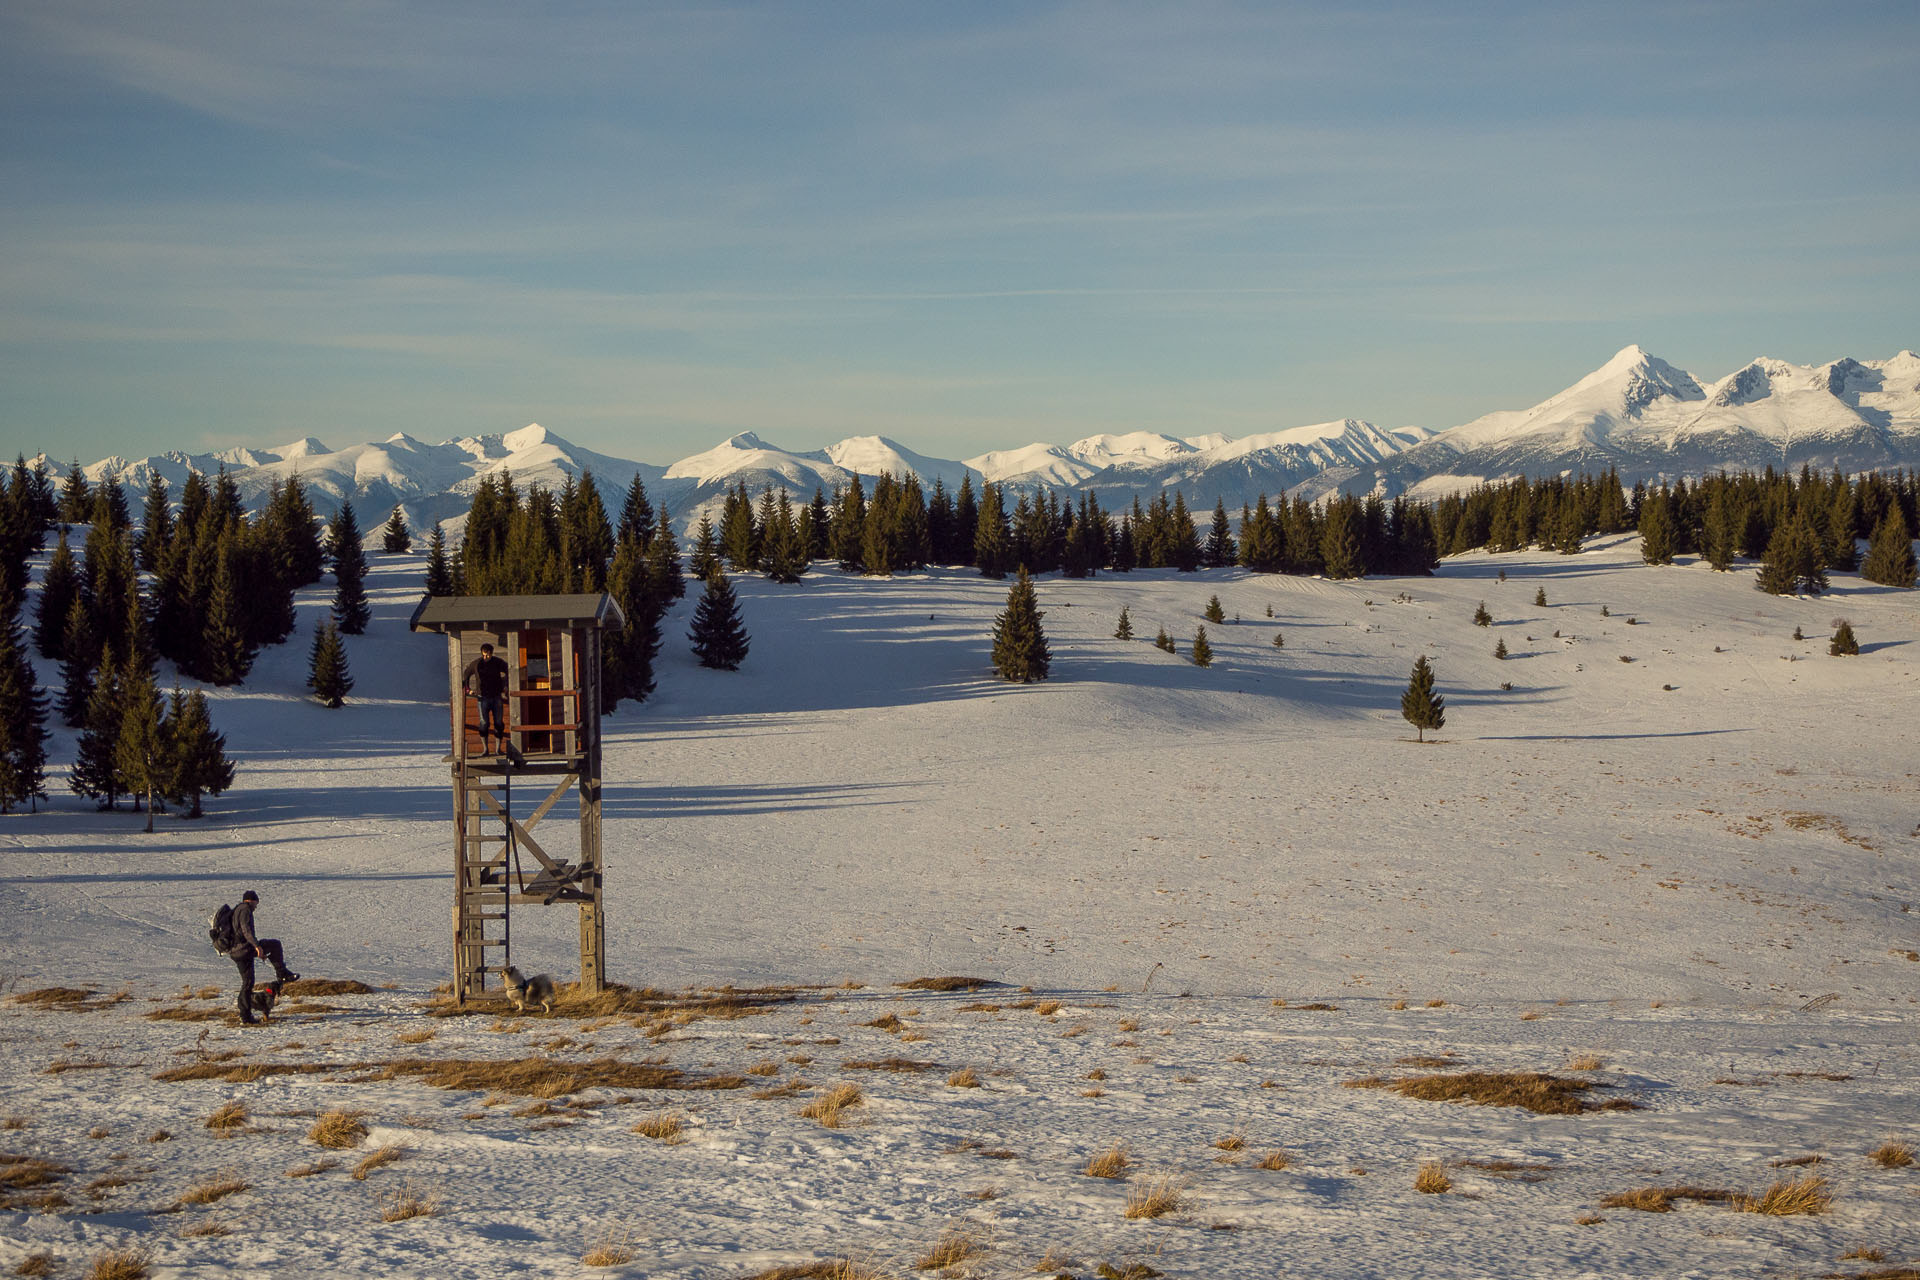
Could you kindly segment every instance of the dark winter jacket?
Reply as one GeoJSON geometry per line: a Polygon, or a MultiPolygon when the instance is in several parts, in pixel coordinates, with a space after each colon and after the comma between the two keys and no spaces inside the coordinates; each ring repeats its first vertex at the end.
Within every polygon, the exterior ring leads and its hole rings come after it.
{"type": "Polygon", "coordinates": [[[499,698],[505,695],[509,671],[508,664],[497,656],[483,656],[468,664],[463,673],[463,687],[472,687],[477,682],[477,696],[484,698],[499,698]]]}
{"type": "Polygon", "coordinates": [[[233,930],[237,942],[233,952],[237,955],[242,952],[251,953],[257,951],[258,945],[253,920],[256,903],[243,900],[234,906],[232,917],[233,930]]]}

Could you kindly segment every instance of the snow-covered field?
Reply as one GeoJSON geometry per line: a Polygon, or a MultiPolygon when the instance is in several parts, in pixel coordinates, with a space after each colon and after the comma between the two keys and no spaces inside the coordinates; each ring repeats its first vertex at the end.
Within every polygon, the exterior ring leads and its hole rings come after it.
{"type": "MultiPolygon", "coordinates": [[[[442,1019],[426,1007],[450,952],[443,643],[405,633],[420,562],[375,557],[373,632],[350,642],[356,696],[338,713],[304,702],[305,629],[214,702],[240,777],[200,824],[108,813],[63,794],[51,813],[0,819],[0,984],[131,993],[78,1011],[0,1002],[0,1154],[56,1161],[64,1210],[0,1212],[0,1268],[50,1249],[70,1275],[107,1247],[148,1247],[154,1275],[571,1275],[608,1234],[633,1252],[626,1273],[713,1280],[844,1255],[898,1277],[962,1224],[986,1250],[960,1266],[986,1276],[1148,1267],[1171,1276],[1821,1276],[1920,1263],[1920,1170],[1867,1159],[1887,1139],[1920,1144],[1915,716],[1920,628],[1912,597],[1840,575],[1828,597],[1778,600],[1699,565],[1645,568],[1624,538],[1579,555],[1461,556],[1431,579],[1352,581],[1160,572],[1039,583],[1056,678],[1020,689],[992,681],[986,638],[1006,585],[950,571],[875,581],[818,571],[794,587],[739,581],[754,651],[737,674],[696,669],[682,640],[692,596],[669,619],[657,697],[609,720],[606,811],[611,976],[639,987],[796,987],[744,1018],[442,1019]],[[228,1008],[232,968],[206,948],[204,917],[249,886],[300,971],[384,987],[255,1029],[144,1014],[228,1008]],[[378,1063],[525,1057],[664,1062],[697,1078],[773,1069],[729,1090],[584,1089],[547,1102],[376,1075],[378,1063]],[[1556,1115],[1422,1100],[1344,1083],[1450,1070],[1561,1072],[1640,1108],[1556,1115]],[[1691,1201],[1663,1214],[1600,1207],[1615,1192],[1683,1184],[1748,1194],[1803,1174],[1829,1179],[1830,1210],[1777,1218],[1691,1201]],[[1414,656],[1427,653],[1449,707],[1439,742],[1417,746],[1397,707],[1414,656]],[[362,1107],[372,1135],[334,1170],[287,1178],[317,1158],[308,1112],[362,1107]],[[1126,1198],[1164,1175],[1181,1185],[1184,1207],[1152,1221],[1125,1218],[1126,1198]],[[238,1050],[234,1064],[325,1068],[172,1082],[154,1076],[238,1050]],[[843,1080],[866,1092],[837,1130],[796,1113],[843,1080]],[[439,1198],[439,1214],[382,1224],[381,1205],[403,1182],[439,1198]],[[1211,670],[1184,658],[1209,594],[1241,620],[1210,628],[1211,670]],[[192,1187],[225,1175],[251,1185],[209,1207],[161,1214],[192,1187]],[[892,983],[956,973],[999,984],[970,992],[898,991],[892,983]],[[1132,1149],[1127,1179],[1085,1177],[1087,1158],[1119,1141],[1132,1149]],[[656,1109],[681,1117],[687,1140],[671,1145],[630,1130],[656,1109]],[[230,1100],[251,1108],[247,1131],[220,1138],[202,1121],[230,1100]],[[1852,619],[1862,656],[1828,658],[1824,640],[1837,616],[1852,619]],[[354,1160],[386,1143],[408,1154],[356,1182],[354,1160]],[[1424,1161],[1450,1162],[1447,1193],[1414,1191],[1424,1161]],[[1177,658],[1146,643],[1161,624],[1180,642],[1177,658]],[[916,1071],[848,1066],[894,1058],[932,1065],[916,1071]],[[1123,604],[1140,640],[1110,638],[1123,604]],[[234,1235],[184,1235],[211,1218],[234,1235]]],[[[513,934],[521,967],[571,975],[573,913],[517,909],[513,934]]]]}

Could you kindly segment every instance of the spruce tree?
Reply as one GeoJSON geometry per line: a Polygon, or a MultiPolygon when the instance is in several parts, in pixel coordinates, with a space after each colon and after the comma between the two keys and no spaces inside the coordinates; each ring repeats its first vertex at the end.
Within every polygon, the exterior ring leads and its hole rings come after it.
{"type": "Polygon", "coordinates": [[[1225,622],[1224,610],[1217,594],[1213,594],[1210,598],[1203,614],[1206,620],[1220,625],[1225,622]]]}
{"type": "Polygon", "coordinates": [[[203,816],[202,795],[217,796],[232,786],[235,765],[225,756],[226,737],[214,730],[206,695],[197,689],[183,700],[176,687],[168,720],[173,770],[168,798],[188,805],[184,818],[195,819],[203,816]]]}
{"type": "Polygon", "coordinates": [[[1191,651],[1191,659],[1194,664],[1201,667],[1210,667],[1213,654],[1204,625],[1197,627],[1191,651]]]}
{"type": "Polygon", "coordinates": [[[149,572],[157,572],[165,560],[174,532],[168,488],[164,479],[157,469],[150,468],[143,517],[143,527],[138,549],[138,566],[149,572]]]}
{"type": "Polygon", "coordinates": [[[76,758],[69,775],[69,786],[76,793],[96,799],[102,809],[115,809],[118,796],[124,789],[117,766],[117,738],[121,720],[117,664],[109,651],[102,658],[89,694],[76,745],[76,758]]]}
{"type": "Polygon", "coordinates": [[[1021,569],[1010,589],[1006,607],[998,617],[993,630],[992,660],[999,677],[1010,682],[1025,683],[1048,679],[1050,663],[1050,652],[1041,624],[1044,614],[1038,607],[1037,596],[1026,570],[1021,569]]]}
{"type": "Polygon", "coordinates": [[[1176,648],[1174,642],[1166,631],[1163,624],[1157,630],[1153,643],[1157,649],[1158,648],[1168,653],[1176,653],[1176,648]]]}
{"type": "Polygon", "coordinates": [[[1583,521],[1579,512],[1571,503],[1561,514],[1557,528],[1554,545],[1557,552],[1564,555],[1580,554],[1583,549],[1583,521]]]}
{"type": "Polygon", "coordinates": [[[68,543],[66,532],[62,530],[43,577],[37,609],[36,642],[41,654],[56,661],[65,657],[64,641],[68,616],[75,602],[80,599],[82,587],[75,560],[68,543]]]}
{"type": "Polygon", "coordinates": [[[1424,742],[1424,732],[1428,729],[1440,730],[1445,725],[1444,698],[1434,691],[1434,673],[1425,655],[1420,655],[1412,668],[1409,685],[1402,695],[1401,704],[1402,716],[1417,729],[1417,741],[1424,742]]]}
{"type": "Polygon", "coordinates": [[[1130,640],[1134,638],[1134,634],[1127,607],[1123,605],[1114,634],[1114,638],[1124,640],[1130,640]]]}
{"type": "Polygon", "coordinates": [[[349,672],[345,646],[338,627],[330,617],[316,622],[310,654],[308,685],[321,705],[334,710],[341,707],[354,682],[349,672]]]}
{"type": "Polygon", "coordinates": [[[63,632],[61,676],[62,686],[58,707],[62,722],[73,728],[83,728],[94,689],[94,673],[100,657],[94,646],[96,638],[90,624],[90,614],[82,600],[76,598],[69,608],[67,625],[63,632]]]}
{"type": "Polygon", "coordinates": [[[1472,618],[1473,624],[1485,627],[1491,625],[1493,619],[1482,600],[1477,606],[1472,618]]]}
{"type": "Polygon", "coordinates": [[[1497,641],[1493,656],[1497,659],[1504,660],[1509,656],[1509,652],[1504,640],[1504,638],[1497,641]]]}
{"type": "Polygon", "coordinates": [[[1817,594],[1827,587],[1826,573],[1822,563],[1822,548],[1806,513],[1802,511],[1777,525],[1759,569],[1756,584],[1758,589],[1773,595],[1817,594]]]}
{"type": "Polygon", "coordinates": [[[59,521],[68,526],[90,524],[93,504],[93,495],[77,458],[75,457],[61,486],[59,500],[59,521]]]}
{"type": "Polygon", "coordinates": [[[233,555],[220,555],[207,605],[205,629],[196,673],[218,686],[230,686],[244,681],[256,655],[247,633],[243,605],[233,568],[233,555]]]}
{"type": "Polygon", "coordinates": [[[1890,505],[1874,529],[1868,553],[1861,567],[1861,576],[1868,581],[1897,588],[1912,589],[1916,583],[1916,559],[1911,538],[1900,506],[1896,503],[1890,505]]]}
{"type": "Polygon", "coordinates": [[[703,581],[720,567],[720,555],[715,528],[709,515],[703,513],[696,529],[694,545],[688,560],[688,570],[703,581]]]}
{"type": "Polygon", "coordinates": [[[1362,577],[1367,570],[1362,550],[1359,511],[1351,498],[1339,498],[1329,504],[1321,541],[1324,572],[1327,577],[1341,579],[1362,577]]]}
{"type": "Polygon", "coordinates": [[[707,579],[703,596],[696,605],[688,637],[695,655],[703,667],[735,671],[748,654],[750,639],[743,625],[734,591],[724,573],[716,569],[707,579]]]}
{"type": "Polygon", "coordinates": [[[620,608],[625,621],[622,631],[605,636],[606,711],[612,712],[623,698],[642,703],[655,689],[654,663],[661,641],[659,624],[664,603],[654,589],[646,562],[644,544],[624,526],[608,572],[607,592],[620,608]]]}
{"type": "Polygon", "coordinates": [[[385,554],[406,554],[412,550],[412,535],[400,506],[396,505],[383,529],[382,549],[385,554]]]}
{"type": "Polygon", "coordinates": [[[0,814],[8,813],[18,803],[45,797],[46,732],[47,700],[39,689],[24,629],[14,608],[0,622],[0,814]]]}
{"type": "Polygon", "coordinates": [[[1272,643],[1275,648],[1284,648],[1284,632],[1276,631],[1273,638],[1272,643]]]}
{"type": "Polygon", "coordinates": [[[350,635],[363,634],[370,618],[370,609],[365,595],[364,582],[367,567],[356,517],[351,503],[343,501],[329,527],[331,554],[336,581],[336,591],[332,605],[333,616],[341,632],[350,635]]]}
{"type": "Polygon", "coordinates": [[[1643,504],[1638,527],[1642,537],[1641,553],[1644,562],[1651,565],[1672,564],[1676,548],[1676,534],[1665,496],[1649,492],[1643,504]]]}
{"type": "Polygon", "coordinates": [[[1830,639],[1829,654],[1833,656],[1857,656],[1859,652],[1859,645],[1852,628],[1847,620],[1843,619],[1838,622],[1836,630],[1830,639]]]}
{"type": "Polygon", "coordinates": [[[729,490],[724,501],[719,529],[720,548],[728,564],[737,572],[752,572],[759,568],[761,533],[756,526],[753,503],[746,490],[745,482],[741,479],[735,489],[729,490]]]}
{"type": "Polygon", "coordinates": [[[156,797],[163,797],[170,791],[173,770],[169,729],[163,722],[163,702],[155,687],[151,672],[130,661],[123,665],[121,721],[115,744],[115,765],[138,809],[145,800],[147,833],[152,831],[156,797]]]}
{"type": "Polygon", "coordinates": [[[983,483],[972,544],[975,563],[982,577],[998,579],[1005,577],[1013,556],[1012,537],[1005,511],[1001,487],[991,483],[983,483]]]}
{"type": "Polygon", "coordinates": [[[776,582],[787,584],[797,583],[808,569],[805,535],[795,526],[789,497],[783,488],[770,515],[763,553],[763,567],[768,578],[776,582]]]}
{"type": "Polygon", "coordinates": [[[1223,567],[1235,563],[1238,557],[1238,548],[1231,532],[1223,498],[1217,498],[1209,532],[1204,549],[1205,562],[1210,567],[1223,567]]]}
{"type": "Polygon", "coordinates": [[[452,571],[444,531],[436,521],[430,534],[428,561],[425,582],[425,590],[430,596],[450,596],[455,594],[452,571]]]}
{"type": "Polygon", "coordinates": [[[1536,590],[1534,601],[1535,607],[1548,607],[1548,600],[1543,586],[1536,590]]]}
{"type": "Polygon", "coordinates": [[[663,505],[659,511],[653,536],[647,543],[647,559],[650,588],[659,602],[661,612],[670,606],[670,602],[683,598],[686,592],[686,580],[680,564],[677,541],[673,531],[668,511],[663,505]]]}

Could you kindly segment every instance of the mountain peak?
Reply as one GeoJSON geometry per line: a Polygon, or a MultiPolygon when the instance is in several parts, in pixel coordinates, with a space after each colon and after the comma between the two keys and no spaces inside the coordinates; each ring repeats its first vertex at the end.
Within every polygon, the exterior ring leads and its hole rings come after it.
{"type": "Polygon", "coordinates": [[[543,427],[536,423],[506,434],[502,438],[502,445],[509,452],[516,453],[545,444],[559,442],[543,427]]]}
{"type": "Polygon", "coordinates": [[[283,446],[276,450],[284,459],[325,455],[332,452],[327,446],[315,437],[309,436],[283,446]]]}

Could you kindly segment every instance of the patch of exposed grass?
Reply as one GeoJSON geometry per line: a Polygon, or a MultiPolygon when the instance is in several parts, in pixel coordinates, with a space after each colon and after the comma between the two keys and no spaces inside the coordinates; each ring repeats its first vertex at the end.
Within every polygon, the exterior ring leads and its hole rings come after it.
{"type": "Polygon", "coordinates": [[[772,1268],[746,1277],[743,1280],[888,1280],[886,1273],[871,1264],[849,1257],[772,1268]]]}
{"type": "Polygon", "coordinates": [[[200,1238],[223,1237],[233,1234],[233,1229],[225,1223],[212,1217],[207,1217],[190,1226],[183,1229],[177,1234],[183,1238],[200,1238]]]}
{"type": "Polygon", "coordinates": [[[1832,1204],[1831,1185],[1826,1178],[1816,1175],[1806,1175],[1799,1178],[1778,1180],[1757,1197],[1741,1197],[1734,1204],[1740,1211],[1773,1216],[1813,1215],[1824,1213],[1832,1204]]]}
{"type": "Polygon", "coordinates": [[[1869,1159],[1884,1168],[1904,1168],[1912,1166],[1915,1162],[1913,1150],[1910,1146],[1902,1142],[1889,1140],[1869,1154],[1869,1159]]]}
{"type": "Polygon", "coordinates": [[[837,1128],[841,1126],[843,1112],[847,1109],[864,1103],[864,1096],[858,1087],[849,1083],[843,1083],[805,1105],[798,1114],[802,1117],[815,1120],[824,1127],[837,1128]]]}
{"type": "Polygon", "coordinates": [[[852,1070],[865,1070],[886,1071],[917,1074],[937,1068],[938,1063],[895,1057],[890,1057],[885,1059],[871,1060],[850,1060],[842,1062],[843,1067],[852,1070]]]}
{"type": "Polygon", "coordinates": [[[26,1128],[30,1123],[29,1117],[17,1113],[0,1117],[0,1131],[16,1131],[26,1128]]]}
{"type": "Polygon", "coordinates": [[[394,1037],[394,1043],[410,1045],[425,1043],[434,1039],[437,1034],[436,1030],[430,1028],[411,1032],[402,1033],[394,1037]]]}
{"type": "Polygon", "coordinates": [[[371,1151],[356,1164],[351,1175],[354,1180],[365,1181],[370,1174],[378,1169],[402,1160],[410,1153],[410,1149],[403,1144],[393,1143],[380,1146],[371,1151]]]}
{"type": "Polygon", "coordinates": [[[601,1268],[622,1266],[632,1261],[637,1255],[631,1244],[631,1233],[626,1231],[615,1232],[610,1227],[596,1243],[582,1255],[581,1261],[586,1267],[601,1268]]]}
{"type": "Polygon", "coordinates": [[[915,1264],[918,1270],[944,1270],[987,1252],[985,1243],[965,1228],[948,1228],[915,1264]]]}
{"type": "Polygon", "coordinates": [[[1655,1213],[1672,1212],[1675,1201],[1691,1201],[1705,1203],[1730,1203],[1738,1198],[1735,1193],[1725,1190],[1684,1185],[1671,1187],[1647,1186],[1613,1194],[1602,1200],[1600,1207],[1626,1209],[1655,1213]]]}
{"type": "Polygon", "coordinates": [[[1450,1191],[1453,1184],[1443,1165],[1435,1160],[1421,1163],[1413,1183],[1415,1191],[1427,1194],[1440,1194],[1450,1191]]]}
{"type": "Polygon", "coordinates": [[[657,1063],[609,1059],[586,1061],[560,1061],[533,1056],[508,1059],[408,1059],[380,1064],[364,1064],[360,1069],[376,1071],[373,1080],[414,1076],[437,1088],[460,1091],[492,1091],[515,1096],[552,1098],[593,1089],[718,1090],[744,1087],[745,1078],[735,1075],[696,1077],[657,1063]]]}
{"type": "Polygon", "coordinates": [[[1168,1175],[1137,1183],[1129,1188],[1124,1216],[1130,1220],[1155,1219],[1177,1211],[1182,1207],[1182,1188],[1176,1180],[1168,1175]]]}
{"type": "Polygon", "coordinates": [[[686,1141],[684,1120],[679,1114],[667,1112],[658,1112],[644,1117],[631,1127],[631,1132],[672,1145],[686,1141]]]}
{"type": "Polygon", "coordinates": [[[403,1180],[400,1186],[381,1197],[381,1221],[390,1223],[420,1217],[433,1217],[439,1213],[439,1191],[415,1183],[411,1180],[403,1180]]]}
{"type": "Polygon", "coordinates": [[[1082,1171],[1085,1176],[1112,1179],[1123,1177],[1130,1164],[1130,1154],[1126,1143],[1120,1142],[1092,1156],[1082,1171]]]}
{"type": "Polygon", "coordinates": [[[1237,1130],[1214,1140],[1212,1144],[1215,1148],[1229,1152],[1236,1152],[1242,1150],[1246,1147],[1245,1132],[1237,1130]]]}
{"type": "Polygon", "coordinates": [[[251,1184],[236,1176],[225,1175],[194,1186],[182,1195],[177,1203],[182,1206],[196,1206],[214,1203],[228,1196],[249,1190],[251,1184]]]}
{"type": "Polygon", "coordinates": [[[144,1280],[149,1274],[150,1255],[145,1249],[129,1248],[104,1251],[93,1258],[85,1275],[85,1280],[144,1280]]]}
{"type": "Polygon", "coordinates": [[[310,1163],[287,1170],[285,1176],[292,1178],[304,1178],[317,1175],[338,1167],[340,1161],[330,1158],[324,1158],[310,1163]]]}
{"type": "Polygon", "coordinates": [[[997,985],[989,980],[964,976],[919,977],[908,982],[893,984],[901,989],[941,992],[972,991],[997,985]]]}
{"type": "Polygon", "coordinates": [[[1598,1054],[1588,1053],[1576,1055],[1570,1058],[1565,1069],[1571,1071],[1590,1073],[1605,1070],[1606,1060],[1598,1054]]]}
{"type": "Polygon", "coordinates": [[[56,1265],[55,1256],[50,1252],[42,1251],[26,1255],[15,1267],[13,1275],[25,1277],[44,1277],[52,1274],[56,1265]]]}
{"type": "Polygon", "coordinates": [[[897,1033],[905,1029],[907,1025],[895,1014],[890,1012],[860,1025],[877,1029],[890,1033],[897,1033]]]}
{"type": "Polygon", "coordinates": [[[947,1083],[950,1087],[959,1088],[981,1088],[981,1082],[973,1067],[967,1066],[950,1073],[947,1079],[947,1083]]]}
{"type": "Polygon", "coordinates": [[[373,988],[359,981],[303,977],[296,981],[286,984],[281,990],[284,997],[295,999],[349,995],[367,995],[373,993],[373,988]]]}
{"type": "Polygon", "coordinates": [[[1780,1168],[1785,1167],[1804,1167],[1818,1165],[1824,1162],[1825,1157],[1818,1154],[1811,1154],[1797,1157],[1776,1159],[1769,1162],[1770,1167],[1780,1168]]]}
{"type": "Polygon", "coordinates": [[[1455,1167],[1472,1169],[1498,1179],[1531,1182],[1543,1181],[1553,1170],[1552,1165],[1500,1159],[1462,1158],[1449,1162],[1455,1167]]]}
{"type": "Polygon", "coordinates": [[[1278,1171],[1286,1169],[1292,1165],[1292,1157],[1285,1151],[1276,1149],[1268,1152],[1258,1161],[1254,1164],[1253,1168],[1270,1171],[1278,1171]]]}
{"type": "Polygon", "coordinates": [[[231,1101],[222,1105],[207,1117],[204,1127],[222,1137],[229,1137],[246,1130],[250,1119],[250,1112],[246,1104],[236,1101],[231,1101]]]}
{"type": "Polygon", "coordinates": [[[220,1080],[232,1083],[247,1083],[271,1076],[293,1074],[313,1075],[352,1068],[331,1066],[315,1063],[261,1063],[199,1062],[156,1073],[152,1078],[158,1082],[178,1083],[211,1080],[220,1080]]]}
{"type": "Polygon", "coordinates": [[[1449,1056],[1418,1055],[1396,1058],[1395,1065],[1428,1069],[1445,1069],[1457,1065],[1456,1061],[1449,1056]]]}
{"type": "Polygon", "coordinates": [[[96,993],[89,989],[62,987],[51,987],[14,994],[10,999],[15,1004],[44,1009],[61,1009],[70,1011],[85,1005],[96,993]]]}
{"type": "Polygon", "coordinates": [[[1594,1103],[1581,1095],[1597,1087],[1593,1082],[1536,1072],[1489,1073],[1484,1071],[1412,1077],[1396,1081],[1373,1077],[1345,1082],[1347,1088],[1386,1088],[1407,1097],[1433,1101],[1463,1102],[1479,1105],[1516,1107],[1543,1114],[1575,1114],[1598,1110],[1637,1109],[1637,1104],[1624,1098],[1601,1103],[1594,1103]]]}
{"type": "Polygon", "coordinates": [[[343,1150],[357,1147],[368,1138],[369,1131],[362,1118],[366,1113],[356,1109],[333,1109],[323,1114],[308,1131],[307,1137],[321,1147],[334,1150],[343,1150]]]}

